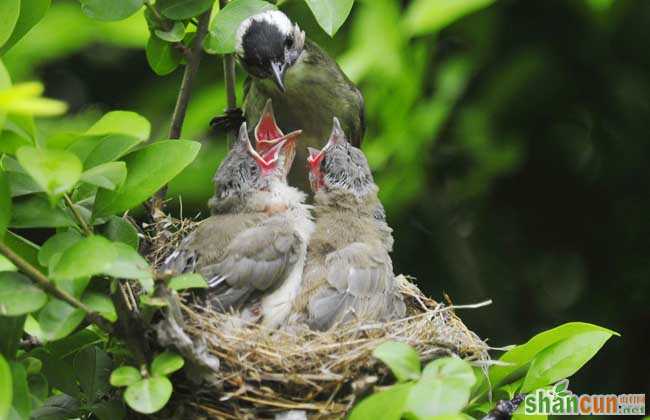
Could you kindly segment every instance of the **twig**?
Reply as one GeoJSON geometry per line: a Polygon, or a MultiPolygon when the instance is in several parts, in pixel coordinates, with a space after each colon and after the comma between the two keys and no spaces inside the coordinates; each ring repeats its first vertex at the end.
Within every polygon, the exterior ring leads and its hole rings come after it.
{"type": "MultiPolygon", "coordinates": [[[[191,44],[189,57],[184,72],[180,88],[172,118],[169,134],[169,139],[180,139],[182,128],[191,94],[191,88],[199,67],[201,59],[204,39],[207,34],[211,9],[200,16],[196,34],[191,44]]],[[[149,211],[150,215],[153,220],[158,220],[164,204],[164,198],[168,187],[165,185],[149,200],[149,211]]]]}
{"type": "Polygon", "coordinates": [[[74,204],[68,194],[64,194],[64,199],[67,205],[71,211],[74,217],[77,221],[86,235],[88,236],[93,235],[93,232],[81,215],[75,207],[74,204]]]}
{"type": "Polygon", "coordinates": [[[58,288],[44,275],[37,269],[18,255],[13,252],[6,244],[0,242],[0,252],[25,274],[35,281],[36,285],[43,290],[53,296],[85,312],[88,320],[110,334],[114,330],[109,321],[104,318],[98,313],[94,311],[89,307],[67,292],[58,288]]]}
{"type": "MultiPolygon", "coordinates": [[[[233,54],[225,54],[223,57],[223,68],[226,91],[227,103],[227,110],[233,110],[237,108],[236,87],[236,83],[235,62],[233,54]]],[[[234,133],[229,131],[227,134],[227,138],[228,148],[234,142],[234,133]]],[[[223,9],[228,4],[228,0],[220,0],[220,8],[223,9]]]]}

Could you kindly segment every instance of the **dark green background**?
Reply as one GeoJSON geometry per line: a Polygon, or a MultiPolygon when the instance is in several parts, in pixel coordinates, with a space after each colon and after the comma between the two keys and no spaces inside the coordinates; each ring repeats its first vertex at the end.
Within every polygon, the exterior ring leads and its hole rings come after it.
{"type": "MultiPolygon", "coordinates": [[[[455,303],[469,303],[491,298],[491,307],[459,313],[470,327],[495,346],[521,342],[540,331],[571,320],[592,322],[621,332],[573,379],[570,389],[578,393],[638,393],[650,390],[648,372],[650,210],[649,177],[650,141],[650,2],[639,0],[498,1],[483,10],[468,14],[440,31],[436,27],[409,34],[405,16],[409,1],[371,0],[358,3],[333,41],[319,29],[302,1],[290,0],[282,8],[340,61],[367,98],[369,131],[364,146],[373,166],[396,238],[394,262],[396,272],[414,275],[422,289],[437,299],[447,293],[455,303]]],[[[47,132],[87,127],[102,111],[119,108],[137,111],[152,120],[156,139],[164,138],[181,75],[178,71],[167,77],[156,77],[148,68],[143,48],[148,33],[141,15],[115,24],[96,23],[83,16],[76,1],[56,0],[44,21],[4,58],[16,82],[39,78],[46,84],[46,95],[68,101],[72,110],[65,119],[40,121],[47,132]]],[[[205,204],[213,187],[209,181],[225,150],[224,139],[208,133],[207,122],[225,106],[220,59],[210,55],[202,64],[183,137],[204,142],[199,160],[172,184],[171,197],[182,196],[183,215],[205,214],[205,204]]],[[[178,215],[179,201],[169,203],[178,215]]]]}

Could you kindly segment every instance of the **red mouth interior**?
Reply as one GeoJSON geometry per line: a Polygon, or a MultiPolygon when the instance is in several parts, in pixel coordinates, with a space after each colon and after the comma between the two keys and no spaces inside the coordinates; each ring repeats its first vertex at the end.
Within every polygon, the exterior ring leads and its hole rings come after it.
{"type": "Polygon", "coordinates": [[[274,140],[284,136],[284,135],[276,123],[272,113],[264,113],[255,130],[255,137],[257,144],[257,149],[262,153],[266,152],[269,149],[275,144],[274,140]]]}

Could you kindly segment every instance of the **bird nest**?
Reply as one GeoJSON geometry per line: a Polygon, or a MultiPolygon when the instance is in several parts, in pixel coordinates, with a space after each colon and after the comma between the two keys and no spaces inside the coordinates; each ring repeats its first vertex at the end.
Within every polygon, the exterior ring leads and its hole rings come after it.
{"type": "MultiPolygon", "coordinates": [[[[186,359],[186,377],[175,381],[174,407],[181,409],[183,418],[272,418],[279,414],[294,410],[304,411],[309,418],[342,418],[360,398],[371,392],[374,386],[389,383],[389,371],[371,353],[381,343],[391,340],[407,343],[417,350],[423,361],[451,355],[459,356],[477,366],[485,367],[489,362],[488,345],[465,326],[455,312],[459,306],[438,302],[425,296],[409,279],[402,275],[395,277],[408,308],[405,318],[383,323],[349,323],[325,332],[313,331],[302,325],[273,332],[258,324],[243,324],[240,319],[234,328],[234,315],[215,311],[191,293],[178,294],[159,290],[169,302],[164,315],[154,328],[159,346],[176,348],[186,359]]],[[[150,237],[151,250],[149,257],[154,266],[159,265],[185,235],[194,229],[196,221],[165,219],[157,222],[154,236],[150,237]]]]}

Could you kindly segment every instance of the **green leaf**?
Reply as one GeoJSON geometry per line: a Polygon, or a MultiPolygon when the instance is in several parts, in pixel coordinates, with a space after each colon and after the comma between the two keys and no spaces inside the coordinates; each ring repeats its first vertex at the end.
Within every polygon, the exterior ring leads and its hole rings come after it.
{"type": "Polygon", "coordinates": [[[107,271],[116,260],[118,256],[118,252],[110,241],[100,236],[90,236],[78,242],[66,250],[59,261],[54,268],[53,273],[53,279],[71,279],[96,275],[107,271]]]}
{"type": "Polygon", "coordinates": [[[106,21],[113,21],[125,19],[139,10],[143,5],[143,0],[112,0],[108,1],[104,0],[80,0],[82,11],[89,17],[97,20],[106,21]]]}
{"type": "Polygon", "coordinates": [[[3,238],[7,227],[11,219],[11,194],[9,184],[5,174],[3,171],[0,171],[0,241],[3,238]]]}
{"type": "Polygon", "coordinates": [[[111,240],[111,241],[124,243],[136,250],[139,248],[139,238],[137,229],[127,220],[121,217],[115,216],[110,216],[106,224],[102,228],[102,234],[111,240]]]}
{"type": "Polygon", "coordinates": [[[148,120],[142,116],[134,112],[128,111],[111,111],[106,114],[91,127],[86,131],[85,135],[125,134],[136,138],[142,141],[146,141],[150,137],[151,126],[148,120]]]}
{"type": "Polygon", "coordinates": [[[407,384],[401,384],[393,386],[384,391],[376,393],[364,399],[354,408],[349,417],[349,420],[363,420],[370,419],[397,420],[401,419],[403,414],[406,402],[413,385],[409,383],[407,384]]]}
{"type": "Polygon", "coordinates": [[[490,383],[495,387],[501,384],[507,378],[518,371],[522,367],[528,364],[540,352],[551,345],[567,338],[587,332],[598,331],[604,332],[615,335],[619,335],[617,333],[608,329],[587,323],[577,322],[570,322],[538,334],[525,343],[514,348],[508,351],[501,356],[499,360],[510,364],[505,366],[495,366],[491,367],[489,373],[490,383]]]}
{"type": "Polygon", "coordinates": [[[550,346],[539,353],[532,362],[524,381],[521,392],[527,393],[544,386],[549,385],[572,375],[592,358],[613,334],[612,332],[602,331],[591,331],[569,337],[550,346]]]}
{"type": "Polygon", "coordinates": [[[156,36],[151,36],[146,47],[146,55],[149,65],[156,74],[162,76],[172,73],[178,66],[181,62],[182,56],[181,52],[172,44],[164,41],[156,36]]]}
{"type": "Polygon", "coordinates": [[[15,358],[23,333],[23,327],[25,323],[26,315],[21,316],[14,316],[8,317],[4,316],[0,316],[0,337],[3,337],[0,341],[0,354],[10,360],[15,358]]]}
{"type": "Polygon", "coordinates": [[[83,320],[85,316],[84,312],[80,309],[75,308],[65,302],[57,299],[53,299],[40,311],[38,320],[47,341],[52,341],[57,340],[67,336],[74,331],[83,320]]]}
{"type": "Polygon", "coordinates": [[[81,176],[82,168],[82,164],[76,156],[66,151],[56,150],[37,149],[29,146],[24,146],[17,150],[16,154],[18,161],[25,170],[36,182],[41,187],[51,196],[58,196],[70,190],[77,182],[81,176]]]}
{"type": "Polygon", "coordinates": [[[151,365],[151,370],[153,375],[166,376],[182,368],[184,364],[183,358],[179,355],[175,353],[167,351],[156,356],[151,365]]]}
{"type": "Polygon", "coordinates": [[[232,0],[221,10],[217,14],[211,23],[210,30],[213,41],[211,41],[210,50],[220,54],[231,53],[235,51],[236,39],[236,33],[241,23],[250,16],[269,10],[277,10],[276,6],[265,1],[259,0],[232,0]]]}
{"type": "Polygon", "coordinates": [[[44,404],[32,413],[32,418],[35,419],[54,420],[73,419],[80,417],[80,403],[77,399],[65,394],[55,395],[47,399],[44,404]]]}
{"type": "Polygon", "coordinates": [[[88,401],[91,403],[95,401],[110,389],[109,378],[112,368],[112,362],[109,356],[103,351],[95,346],[90,346],[78,352],[74,359],[73,364],[75,375],[79,382],[88,401]]]}
{"type": "Polygon", "coordinates": [[[107,268],[101,271],[102,273],[116,278],[133,279],[145,279],[152,278],[152,272],[146,260],[136,251],[130,246],[126,244],[117,242],[112,244],[117,254],[117,255],[112,264],[107,268]]]}
{"type": "Polygon", "coordinates": [[[37,256],[39,248],[38,246],[26,239],[20,236],[16,235],[9,231],[8,232],[4,239],[4,244],[11,248],[13,252],[17,254],[32,265],[38,268],[38,261],[37,256]]]}
{"type": "Polygon", "coordinates": [[[124,405],[122,401],[118,400],[109,400],[100,402],[92,406],[91,411],[97,416],[99,420],[120,420],[126,417],[126,410],[124,405]]]}
{"type": "MultiPolygon", "coordinates": [[[[51,353],[44,347],[38,347],[30,353],[30,356],[35,357],[42,361],[42,372],[51,386],[75,398],[81,398],[81,393],[74,377],[71,373],[73,369],[72,363],[68,360],[59,355],[51,353]]],[[[47,347],[56,343],[46,343],[47,347]]]]}
{"type": "Polygon", "coordinates": [[[13,396],[13,388],[11,370],[9,365],[5,359],[1,354],[0,356],[0,419],[5,419],[10,409],[13,396]]]}
{"type": "Polygon", "coordinates": [[[40,372],[42,368],[42,364],[41,360],[38,359],[33,357],[26,357],[21,360],[22,365],[26,368],[25,369],[27,374],[30,375],[34,375],[40,373],[40,372]]]}
{"type": "MultiPolygon", "coordinates": [[[[83,329],[69,336],[57,341],[48,343],[46,345],[47,350],[53,355],[64,360],[70,360],[79,351],[84,348],[102,343],[104,341],[100,335],[95,331],[88,329],[83,329]]],[[[50,363],[44,360],[43,363],[50,363]]],[[[65,393],[69,393],[66,389],[65,393]]],[[[77,394],[69,394],[73,396],[77,394]]],[[[70,364],[70,369],[73,369],[70,364]]]]}
{"type": "Polygon", "coordinates": [[[28,278],[21,274],[13,272],[0,272],[0,315],[9,316],[17,316],[29,313],[39,309],[45,305],[47,298],[46,294],[41,290],[32,284],[28,278]]]}
{"type": "Polygon", "coordinates": [[[38,194],[19,200],[15,200],[13,207],[12,219],[9,226],[16,228],[63,227],[75,227],[76,223],[69,214],[58,206],[52,207],[43,194],[38,194]]]}
{"type": "Polygon", "coordinates": [[[421,366],[419,357],[416,351],[410,345],[400,342],[390,341],[382,344],[373,351],[373,356],[379,359],[389,367],[398,381],[402,382],[419,378],[420,374],[421,366]]]}
{"type": "Polygon", "coordinates": [[[411,2],[405,14],[403,25],[406,31],[412,35],[419,35],[429,33],[436,32],[465,16],[475,12],[493,3],[495,0],[466,0],[462,1],[454,0],[416,0],[411,2]]]}
{"type": "Polygon", "coordinates": [[[52,236],[43,244],[38,253],[38,260],[39,264],[45,267],[48,267],[54,256],[58,254],[62,254],[69,248],[82,239],[80,234],[74,230],[69,230],[64,232],[58,233],[52,236]]]}
{"type": "Polygon", "coordinates": [[[0,255],[0,272],[7,271],[17,271],[17,269],[13,263],[5,257],[2,255],[0,255]]]}
{"type": "Polygon", "coordinates": [[[84,172],[81,176],[81,181],[103,188],[110,190],[114,190],[121,186],[125,179],[126,179],[127,173],[126,165],[122,162],[109,162],[94,167],[84,172]]]}
{"type": "Polygon", "coordinates": [[[10,39],[19,17],[20,11],[20,0],[4,0],[0,2],[0,46],[2,46],[10,39]]]}
{"type": "Polygon", "coordinates": [[[162,15],[170,19],[177,20],[189,19],[209,10],[214,1],[212,0],[157,0],[156,5],[162,15]]]}
{"type": "Polygon", "coordinates": [[[28,383],[31,396],[32,400],[32,409],[36,409],[36,408],[41,406],[47,398],[49,391],[49,385],[46,378],[41,372],[37,374],[31,375],[28,376],[28,383]]]}
{"type": "Polygon", "coordinates": [[[407,400],[407,411],[413,414],[418,418],[428,418],[433,416],[457,414],[467,405],[470,395],[471,388],[475,381],[475,377],[469,364],[459,359],[447,357],[448,358],[437,359],[425,367],[420,380],[412,389],[407,400]]]}
{"type": "Polygon", "coordinates": [[[135,367],[129,366],[121,366],[113,371],[110,376],[110,384],[115,387],[121,387],[128,386],[134,384],[142,379],[140,372],[135,367]]]}
{"type": "Polygon", "coordinates": [[[97,142],[97,144],[84,156],[83,160],[85,168],[90,168],[109,162],[117,160],[132,150],[136,146],[143,141],[138,138],[133,136],[122,134],[114,134],[110,135],[107,135],[97,142]]]}
{"type": "Polygon", "coordinates": [[[15,362],[10,362],[10,366],[12,374],[13,394],[12,406],[21,419],[30,419],[31,404],[27,378],[27,373],[24,366],[22,364],[15,362]]]}
{"type": "Polygon", "coordinates": [[[26,115],[53,116],[59,115],[63,113],[67,110],[67,104],[57,100],[40,97],[44,90],[44,86],[39,82],[27,82],[17,84],[9,88],[0,91],[0,108],[9,113],[26,115]]]}
{"type": "Polygon", "coordinates": [[[124,399],[129,406],[137,412],[145,414],[151,414],[156,412],[163,408],[171,396],[173,387],[168,378],[163,376],[156,376],[158,377],[147,378],[128,386],[124,394],[124,399]]]}
{"type": "Polygon", "coordinates": [[[111,299],[107,296],[103,294],[92,292],[88,292],[83,295],[82,302],[88,306],[91,309],[98,313],[109,321],[114,322],[117,320],[117,315],[115,307],[111,299]]]}
{"type": "Polygon", "coordinates": [[[6,119],[4,129],[0,134],[0,153],[6,153],[14,156],[17,149],[23,146],[34,145],[33,134],[31,131],[33,128],[33,118],[22,115],[11,115],[6,119]]]}
{"type": "Polygon", "coordinates": [[[21,0],[19,16],[11,36],[0,49],[0,56],[3,55],[44,17],[50,6],[51,0],[21,0]]]}
{"type": "Polygon", "coordinates": [[[188,273],[172,278],[167,285],[170,289],[175,290],[181,290],[193,288],[207,288],[208,286],[206,281],[201,275],[193,273],[188,273]]]}
{"type": "Polygon", "coordinates": [[[200,144],[195,142],[180,140],[168,140],[154,143],[129,155],[124,159],[127,165],[128,175],[124,185],[117,191],[113,192],[105,190],[98,191],[95,201],[94,216],[101,217],[131,209],[143,202],[182,171],[188,165],[194,160],[200,148],[200,144]]]}
{"type": "Polygon", "coordinates": [[[352,8],[354,0],[305,0],[319,24],[328,35],[334,36],[338,30],[346,20],[352,8]]]}
{"type": "Polygon", "coordinates": [[[159,29],[154,30],[154,32],[159,38],[163,40],[171,43],[178,42],[182,41],[185,35],[185,29],[186,31],[185,25],[181,22],[175,22],[170,30],[166,31],[159,29]]]}

